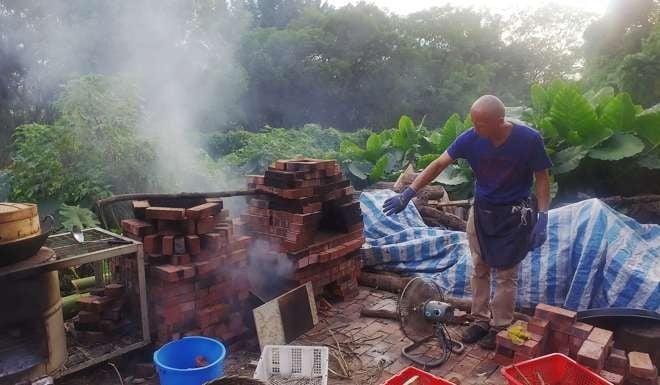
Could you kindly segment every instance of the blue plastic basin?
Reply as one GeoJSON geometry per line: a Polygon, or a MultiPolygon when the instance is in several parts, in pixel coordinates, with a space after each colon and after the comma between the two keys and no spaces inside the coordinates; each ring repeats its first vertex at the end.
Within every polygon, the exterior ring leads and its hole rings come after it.
{"type": "Polygon", "coordinates": [[[226,349],[223,344],[214,339],[200,336],[191,336],[167,343],[154,353],[154,362],[158,372],[161,385],[201,385],[208,381],[224,376],[224,361],[226,354],[226,349]],[[201,355],[208,364],[203,367],[197,367],[197,359],[201,355]]]}

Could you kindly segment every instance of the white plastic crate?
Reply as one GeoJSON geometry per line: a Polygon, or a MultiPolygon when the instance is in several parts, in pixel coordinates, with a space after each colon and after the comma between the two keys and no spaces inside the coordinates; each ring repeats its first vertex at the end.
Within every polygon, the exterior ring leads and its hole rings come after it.
{"type": "Polygon", "coordinates": [[[327,347],[315,346],[277,345],[266,345],[263,350],[253,377],[271,385],[327,385],[328,369],[328,360],[329,352],[327,347]]]}

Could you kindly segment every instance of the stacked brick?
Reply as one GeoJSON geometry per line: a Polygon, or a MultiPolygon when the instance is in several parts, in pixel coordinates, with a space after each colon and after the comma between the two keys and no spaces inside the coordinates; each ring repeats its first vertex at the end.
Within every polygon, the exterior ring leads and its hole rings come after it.
{"type": "Polygon", "coordinates": [[[126,302],[126,297],[124,291],[124,286],[120,284],[109,284],[102,288],[92,290],[91,295],[81,297],[76,301],[80,310],[74,322],[74,326],[77,332],[78,336],[90,343],[103,341],[108,337],[112,336],[125,325],[130,322],[124,315],[124,309],[126,302]]]}
{"type": "Polygon", "coordinates": [[[145,257],[148,262],[147,287],[152,328],[158,345],[189,335],[203,335],[219,338],[228,343],[233,342],[247,331],[244,321],[250,318],[249,293],[249,283],[247,277],[249,237],[235,235],[233,223],[223,205],[221,200],[208,198],[204,201],[188,202],[168,202],[168,207],[152,206],[148,201],[133,201],[135,219],[121,221],[124,235],[143,242],[145,257]]]}
{"type": "Polygon", "coordinates": [[[627,354],[622,350],[614,348],[614,337],[611,331],[593,326],[576,320],[577,313],[569,310],[544,304],[538,304],[535,310],[534,317],[527,322],[517,321],[513,326],[521,326],[531,338],[523,344],[517,344],[512,341],[507,330],[501,331],[497,336],[496,354],[493,359],[501,365],[508,365],[543,355],[557,352],[567,355],[615,385],[620,385],[624,383],[632,385],[648,385],[655,384],[657,379],[657,370],[647,353],[631,352],[627,354]]]}
{"type": "Polygon", "coordinates": [[[628,352],[628,368],[626,382],[631,385],[652,385],[657,383],[657,368],[654,366],[649,354],[638,352],[628,352]]]}
{"type": "Polygon", "coordinates": [[[336,161],[332,160],[302,159],[277,161],[262,175],[248,176],[248,187],[261,194],[249,200],[248,212],[241,217],[249,234],[267,244],[270,251],[261,256],[267,261],[270,257],[275,264],[279,258],[287,258],[293,266],[293,272],[289,272],[289,278],[301,283],[311,281],[317,295],[325,290],[342,297],[349,297],[357,294],[357,279],[360,269],[359,249],[364,242],[362,217],[359,203],[354,197],[354,191],[348,180],[344,178],[336,161]]]}
{"type": "Polygon", "coordinates": [[[515,343],[510,336],[508,330],[503,330],[498,333],[496,339],[496,351],[493,360],[499,364],[504,366],[537,357],[543,354],[544,343],[547,341],[547,335],[544,329],[539,329],[536,324],[532,322],[516,321],[514,325],[521,328],[530,338],[522,343],[515,343]]]}

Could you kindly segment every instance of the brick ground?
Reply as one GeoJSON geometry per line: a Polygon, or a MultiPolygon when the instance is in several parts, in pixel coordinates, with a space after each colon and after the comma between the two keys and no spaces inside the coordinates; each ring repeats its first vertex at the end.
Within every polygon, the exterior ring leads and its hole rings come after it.
{"type": "MultiPolygon", "coordinates": [[[[301,345],[317,345],[321,344],[334,345],[339,342],[342,347],[349,346],[356,355],[350,361],[353,379],[342,379],[330,374],[328,384],[333,385],[343,385],[354,384],[364,385],[381,384],[407,366],[417,366],[400,355],[401,348],[411,343],[400,330],[398,321],[382,319],[360,317],[359,312],[363,306],[395,310],[397,295],[379,290],[360,287],[358,296],[353,299],[334,304],[331,310],[319,312],[321,321],[316,328],[294,342],[301,345]]],[[[504,385],[507,381],[499,374],[499,367],[490,359],[494,353],[482,349],[475,345],[467,345],[464,354],[458,355],[452,354],[448,361],[439,367],[426,370],[432,374],[446,378],[455,377],[459,378],[462,385],[486,384],[491,385],[504,385]]],[[[431,343],[419,349],[420,354],[429,357],[438,357],[440,353],[439,347],[431,343]]],[[[460,339],[463,327],[456,325],[448,328],[454,339],[460,339]]],[[[336,360],[331,357],[330,368],[339,372],[336,360]]]]}
{"type": "MultiPolygon", "coordinates": [[[[358,296],[350,300],[333,304],[333,308],[319,313],[320,321],[317,327],[293,343],[301,345],[316,345],[323,344],[334,345],[335,341],[329,331],[331,329],[339,342],[343,344],[353,340],[352,349],[358,356],[349,359],[352,371],[352,379],[342,379],[329,373],[328,385],[374,385],[381,384],[398,372],[412,363],[401,356],[400,349],[410,342],[400,331],[398,321],[369,318],[360,318],[359,311],[364,306],[395,310],[397,296],[387,292],[360,287],[358,296]]],[[[507,383],[501,375],[498,366],[490,359],[494,353],[482,349],[475,345],[468,345],[462,355],[452,355],[446,363],[439,367],[426,370],[433,374],[449,379],[453,377],[459,378],[462,385],[503,385],[507,383]]],[[[92,383],[99,385],[113,385],[118,383],[114,373],[110,369],[108,365],[99,365],[88,370],[69,376],[60,382],[64,385],[80,385],[92,383]]],[[[225,364],[225,374],[251,377],[255,368],[250,364],[259,358],[258,353],[230,349],[230,353],[225,364]]],[[[437,355],[437,347],[428,346],[419,350],[423,354],[429,356],[437,355]]],[[[449,326],[452,337],[458,339],[462,330],[462,326],[449,326]]],[[[330,368],[338,372],[337,361],[331,357],[330,368]]],[[[146,385],[158,385],[157,376],[147,380],[146,385]]],[[[132,370],[121,370],[122,375],[129,378],[133,376],[132,370]]]]}

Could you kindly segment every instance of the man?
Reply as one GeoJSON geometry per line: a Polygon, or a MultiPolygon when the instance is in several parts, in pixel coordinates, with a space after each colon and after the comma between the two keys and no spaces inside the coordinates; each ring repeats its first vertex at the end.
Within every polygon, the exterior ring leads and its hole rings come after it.
{"type": "Polygon", "coordinates": [[[470,110],[473,127],[459,136],[445,152],[428,166],[403,192],[385,201],[383,208],[388,216],[402,211],[419,190],[433,180],[456,159],[463,158],[468,161],[476,177],[474,206],[470,211],[467,227],[467,233],[473,264],[473,270],[471,278],[472,302],[471,313],[476,320],[464,331],[463,341],[467,343],[478,342],[483,348],[494,349],[497,332],[506,328],[512,323],[517,289],[518,266],[528,252],[542,245],[546,240],[547,212],[549,205],[549,178],[548,173],[551,163],[545,152],[542,137],[538,132],[528,127],[506,121],[504,104],[496,96],[486,95],[476,100],[470,110]],[[536,182],[537,213],[531,206],[530,192],[534,177],[536,182]],[[490,281],[492,268],[495,276],[495,292],[491,302],[490,281]]]}

